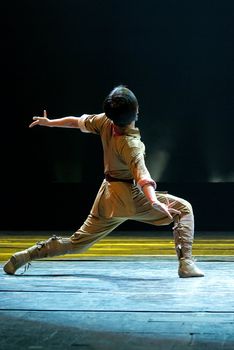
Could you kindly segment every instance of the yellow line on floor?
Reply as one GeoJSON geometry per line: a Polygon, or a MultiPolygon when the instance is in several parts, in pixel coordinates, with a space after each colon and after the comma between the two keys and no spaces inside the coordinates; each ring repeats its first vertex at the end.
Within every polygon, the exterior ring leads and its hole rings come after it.
{"type": "MultiPolygon", "coordinates": [[[[86,253],[80,254],[71,254],[59,257],[59,259],[95,257],[105,257],[112,256],[116,257],[133,256],[175,256],[174,243],[172,237],[127,237],[123,235],[123,236],[105,238],[89,249],[86,253]]],[[[193,256],[234,256],[234,239],[222,237],[223,238],[196,239],[193,246],[193,256]]],[[[3,261],[7,260],[13,253],[27,248],[35,244],[36,242],[48,239],[49,236],[42,236],[32,235],[28,236],[10,235],[0,237],[0,260],[3,261]]]]}

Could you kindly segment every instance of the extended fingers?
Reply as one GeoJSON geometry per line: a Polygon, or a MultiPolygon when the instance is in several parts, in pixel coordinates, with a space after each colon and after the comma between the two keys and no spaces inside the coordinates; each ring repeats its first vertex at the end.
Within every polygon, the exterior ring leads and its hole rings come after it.
{"type": "Polygon", "coordinates": [[[173,208],[168,208],[169,212],[177,214],[179,214],[180,216],[181,212],[180,211],[173,208]]]}
{"type": "Polygon", "coordinates": [[[173,218],[169,210],[165,210],[165,212],[170,219],[174,219],[173,218]]]}
{"type": "MultiPolygon", "coordinates": [[[[39,120],[36,120],[30,124],[29,127],[30,128],[34,127],[34,126],[39,124],[39,120]]],[[[33,119],[34,119],[34,118],[33,117],[33,119]]]]}
{"type": "Polygon", "coordinates": [[[175,203],[176,205],[176,201],[171,202],[169,203],[168,201],[168,207],[173,207],[174,205],[175,203]]]}
{"type": "Polygon", "coordinates": [[[171,219],[172,219],[172,216],[170,212],[171,212],[171,209],[168,207],[169,206],[163,203],[161,203],[161,205],[159,209],[159,210],[163,212],[171,219]]]}
{"type": "Polygon", "coordinates": [[[168,198],[166,198],[166,202],[169,204],[164,203],[155,203],[154,206],[155,209],[165,213],[170,219],[174,219],[173,218],[171,214],[171,213],[174,214],[180,215],[182,213],[178,210],[171,207],[177,202],[174,201],[170,203],[169,203],[168,198]]]}
{"type": "Polygon", "coordinates": [[[167,197],[168,205],[167,203],[168,209],[171,213],[175,213],[180,215],[181,213],[179,210],[172,208],[176,203],[176,201],[170,202],[170,204],[167,197]]]}
{"type": "Polygon", "coordinates": [[[166,203],[165,204],[169,207],[173,207],[177,202],[178,201],[174,201],[170,202],[169,201],[168,197],[165,197],[166,203]]]}
{"type": "Polygon", "coordinates": [[[35,116],[31,119],[36,120],[44,120],[46,118],[44,117],[35,116]]]}
{"type": "Polygon", "coordinates": [[[46,116],[46,114],[45,112],[43,117],[36,116],[35,115],[32,119],[35,121],[33,122],[29,125],[29,128],[31,128],[37,125],[44,125],[44,122],[42,122],[46,120],[45,114],[46,116]]]}

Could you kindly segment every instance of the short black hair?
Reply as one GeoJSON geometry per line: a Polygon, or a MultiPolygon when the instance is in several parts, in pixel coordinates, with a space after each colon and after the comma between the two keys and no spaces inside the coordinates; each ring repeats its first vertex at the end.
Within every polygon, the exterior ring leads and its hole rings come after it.
{"type": "Polygon", "coordinates": [[[105,113],[107,117],[113,121],[115,125],[122,127],[128,125],[133,121],[137,119],[138,107],[138,102],[136,97],[132,91],[123,85],[119,85],[113,89],[105,99],[103,103],[103,108],[105,113]]]}

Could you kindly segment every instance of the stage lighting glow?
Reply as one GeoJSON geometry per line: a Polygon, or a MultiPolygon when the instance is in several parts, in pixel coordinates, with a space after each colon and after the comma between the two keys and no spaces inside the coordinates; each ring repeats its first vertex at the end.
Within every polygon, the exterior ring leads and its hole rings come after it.
{"type": "Polygon", "coordinates": [[[167,151],[163,150],[154,150],[147,155],[148,162],[147,160],[147,165],[151,174],[154,179],[157,179],[157,181],[160,181],[166,168],[170,158],[170,154],[167,151]]]}

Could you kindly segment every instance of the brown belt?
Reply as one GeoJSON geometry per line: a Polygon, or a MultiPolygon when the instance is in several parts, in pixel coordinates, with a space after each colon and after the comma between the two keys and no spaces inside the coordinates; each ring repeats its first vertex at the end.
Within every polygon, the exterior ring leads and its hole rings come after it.
{"type": "Polygon", "coordinates": [[[115,178],[109,175],[110,174],[105,174],[105,179],[109,182],[126,182],[131,184],[135,184],[135,180],[133,179],[123,179],[115,178]]]}

